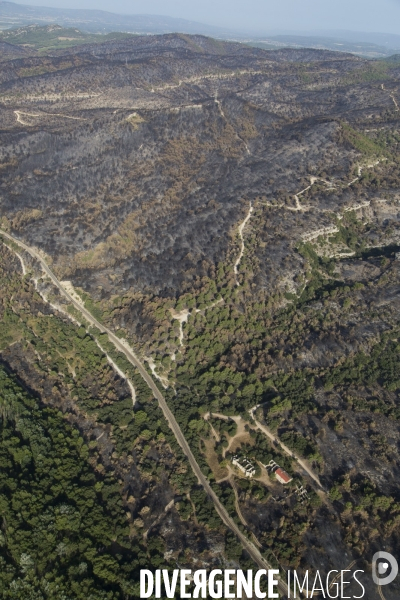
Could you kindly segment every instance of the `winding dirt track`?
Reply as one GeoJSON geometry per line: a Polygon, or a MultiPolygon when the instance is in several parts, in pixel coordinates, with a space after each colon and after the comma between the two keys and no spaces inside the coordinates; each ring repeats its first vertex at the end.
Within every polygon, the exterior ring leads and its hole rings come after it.
{"type": "MultiPolygon", "coordinates": [[[[140,374],[152,391],[160,406],[169,425],[188,460],[193,471],[209,497],[214,504],[215,508],[221,519],[225,524],[239,539],[243,547],[260,569],[269,569],[273,568],[265,559],[253,543],[244,535],[230,516],[211,487],[209,482],[202,472],[179,426],[164,397],[138,357],[129,349],[106,327],[94,318],[92,314],[71,296],[65,289],[39,253],[0,228],[0,234],[22,248],[40,263],[42,269],[62,294],[81,314],[91,324],[103,333],[107,333],[110,340],[118,351],[122,352],[133,366],[137,368],[140,374]]],[[[288,586],[282,579],[278,579],[278,589],[280,593],[288,597],[288,586]]]]}
{"type": "Polygon", "coordinates": [[[68,119],[84,121],[88,120],[87,119],[79,117],[70,116],[58,113],[49,113],[35,114],[21,111],[17,110],[14,110],[16,117],[17,122],[23,125],[27,126],[31,126],[32,124],[22,120],[21,115],[27,116],[30,117],[38,118],[42,116],[56,116],[68,119]]]}
{"type": "Polygon", "coordinates": [[[238,268],[242,259],[244,253],[245,245],[243,235],[243,231],[246,224],[249,220],[254,209],[251,202],[250,203],[249,210],[243,222],[239,225],[238,231],[239,237],[241,241],[241,248],[240,253],[234,265],[234,272],[236,280],[236,286],[240,285],[237,279],[238,273],[238,268]]]}
{"type": "Polygon", "coordinates": [[[323,486],[322,486],[318,477],[308,466],[303,460],[290,449],[276,436],[266,427],[256,420],[254,415],[255,411],[258,407],[257,406],[252,408],[249,412],[255,423],[257,428],[261,431],[274,442],[278,444],[286,454],[297,461],[302,468],[317,484],[321,490],[325,493],[323,486]]]}

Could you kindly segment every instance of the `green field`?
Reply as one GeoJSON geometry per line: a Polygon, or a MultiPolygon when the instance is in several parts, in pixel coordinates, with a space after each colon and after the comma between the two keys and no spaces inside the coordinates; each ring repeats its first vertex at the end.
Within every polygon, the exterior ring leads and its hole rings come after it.
{"type": "Polygon", "coordinates": [[[27,47],[42,52],[52,49],[65,48],[83,44],[102,43],[108,41],[124,39],[132,36],[132,34],[117,32],[106,34],[91,34],[83,32],[75,28],[64,28],[57,25],[41,26],[32,25],[15,29],[5,30],[0,33],[0,41],[6,42],[15,45],[27,47]]]}

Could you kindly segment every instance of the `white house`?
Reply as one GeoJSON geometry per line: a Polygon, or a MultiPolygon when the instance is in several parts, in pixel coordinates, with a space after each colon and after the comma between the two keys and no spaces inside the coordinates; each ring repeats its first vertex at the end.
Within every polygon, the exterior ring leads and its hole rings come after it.
{"type": "Polygon", "coordinates": [[[232,464],[237,467],[243,472],[246,477],[253,477],[256,471],[255,467],[254,466],[247,458],[243,457],[239,457],[236,455],[232,457],[232,464]]]}

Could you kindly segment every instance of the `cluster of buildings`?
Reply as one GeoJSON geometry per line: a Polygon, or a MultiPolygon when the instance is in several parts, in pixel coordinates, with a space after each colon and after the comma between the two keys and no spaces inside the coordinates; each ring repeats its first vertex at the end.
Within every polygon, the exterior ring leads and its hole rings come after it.
{"type": "MultiPolygon", "coordinates": [[[[250,478],[254,476],[256,472],[256,468],[247,458],[242,456],[234,455],[231,460],[233,465],[237,467],[245,476],[250,478]]],[[[285,485],[292,481],[292,477],[289,476],[287,472],[278,465],[275,461],[271,460],[267,465],[263,465],[266,469],[275,474],[277,480],[281,483],[285,485]]]]}

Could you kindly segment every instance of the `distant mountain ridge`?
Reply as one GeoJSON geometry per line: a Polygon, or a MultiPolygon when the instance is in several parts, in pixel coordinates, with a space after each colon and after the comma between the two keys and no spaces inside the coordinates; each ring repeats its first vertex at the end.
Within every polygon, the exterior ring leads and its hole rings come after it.
{"type": "Polygon", "coordinates": [[[0,28],[12,28],[34,23],[41,25],[56,23],[65,27],[79,27],[87,31],[101,33],[115,31],[120,31],[138,33],[159,33],[182,32],[194,34],[198,33],[216,36],[229,33],[229,30],[202,24],[193,21],[157,15],[127,15],[117,14],[100,10],[72,9],[64,9],[18,4],[6,1],[0,1],[0,28]]]}
{"type": "Polygon", "coordinates": [[[101,10],[69,9],[26,5],[0,0],[0,29],[13,29],[30,25],[43,26],[57,24],[65,28],[79,28],[83,33],[94,34],[102,34],[120,32],[138,34],[156,34],[175,33],[198,34],[223,39],[240,41],[266,49],[278,49],[283,47],[323,49],[344,52],[348,52],[370,58],[385,58],[400,51],[400,35],[389,34],[346,31],[303,31],[299,32],[281,31],[257,31],[237,30],[210,25],[189,20],[161,15],[153,15],[139,14],[135,15],[117,14],[101,10]]]}

